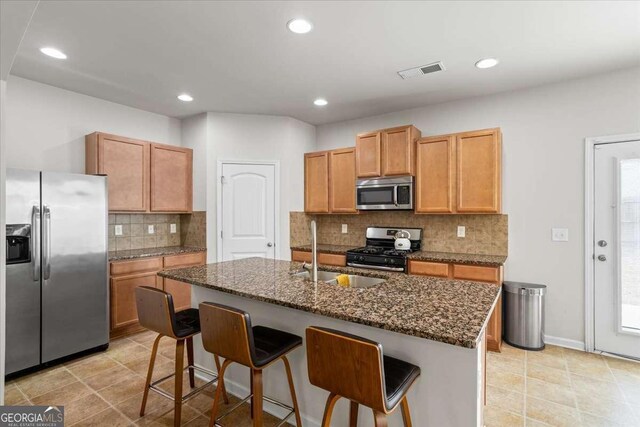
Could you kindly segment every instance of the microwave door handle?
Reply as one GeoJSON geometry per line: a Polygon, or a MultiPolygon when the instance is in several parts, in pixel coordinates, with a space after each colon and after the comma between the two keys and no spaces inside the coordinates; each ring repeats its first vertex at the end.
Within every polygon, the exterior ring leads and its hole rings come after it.
{"type": "Polygon", "coordinates": [[[398,206],[398,187],[397,185],[393,187],[393,201],[395,206],[398,206]]]}
{"type": "Polygon", "coordinates": [[[32,275],[33,281],[40,281],[40,276],[41,263],[40,256],[40,248],[41,244],[40,237],[40,206],[34,205],[32,209],[31,222],[31,259],[32,275]]]}
{"type": "Polygon", "coordinates": [[[50,263],[51,247],[51,218],[50,209],[47,205],[43,205],[43,237],[44,241],[43,248],[43,279],[47,281],[50,277],[50,273],[51,267],[50,263]]]}

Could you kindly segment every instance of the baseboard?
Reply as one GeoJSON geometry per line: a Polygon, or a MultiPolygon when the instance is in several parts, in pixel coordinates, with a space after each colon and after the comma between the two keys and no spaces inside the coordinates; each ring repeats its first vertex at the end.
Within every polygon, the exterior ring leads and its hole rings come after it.
{"type": "MultiPolygon", "coordinates": [[[[227,393],[232,395],[240,399],[243,399],[249,395],[250,391],[247,387],[230,380],[225,379],[225,386],[227,393]]],[[[279,419],[283,419],[287,414],[287,410],[264,400],[263,405],[264,411],[279,419]]],[[[304,426],[315,427],[320,427],[321,425],[320,421],[309,417],[302,413],[300,414],[304,426]]],[[[211,378],[196,370],[195,376],[205,381],[210,381],[211,378]]],[[[295,425],[295,418],[293,415],[286,421],[291,425],[295,425]]],[[[286,404],[290,404],[289,402],[285,402],[286,404]]]]}
{"type": "Polygon", "coordinates": [[[581,341],[546,335],[544,337],[545,344],[548,344],[568,348],[581,351],[585,351],[585,343],[581,341]]]}

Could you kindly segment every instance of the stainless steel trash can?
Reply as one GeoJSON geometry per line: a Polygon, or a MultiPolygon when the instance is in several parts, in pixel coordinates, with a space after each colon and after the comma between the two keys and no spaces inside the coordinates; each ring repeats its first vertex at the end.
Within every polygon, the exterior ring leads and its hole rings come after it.
{"type": "Polygon", "coordinates": [[[545,285],[516,282],[504,281],[503,288],[504,333],[503,340],[512,346],[528,350],[544,350],[544,325],[545,321],[544,304],[546,289],[545,285]]]}

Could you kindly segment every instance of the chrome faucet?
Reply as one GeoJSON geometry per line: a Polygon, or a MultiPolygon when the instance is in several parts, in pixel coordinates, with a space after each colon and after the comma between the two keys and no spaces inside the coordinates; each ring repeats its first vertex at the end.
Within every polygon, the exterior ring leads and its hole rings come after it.
{"type": "Polygon", "coordinates": [[[311,271],[311,277],[313,282],[317,283],[318,279],[317,256],[317,225],[315,220],[312,220],[310,224],[311,236],[311,246],[312,258],[310,266],[303,262],[303,268],[307,269],[311,271]]]}

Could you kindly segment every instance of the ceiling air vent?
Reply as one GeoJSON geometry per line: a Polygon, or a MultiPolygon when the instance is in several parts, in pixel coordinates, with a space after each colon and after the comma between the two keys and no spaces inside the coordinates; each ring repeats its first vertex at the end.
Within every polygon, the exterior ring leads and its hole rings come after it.
{"type": "Polygon", "coordinates": [[[420,76],[426,74],[443,71],[445,70],[445,68],[441,61],[433,63],[422,66],[400,71],[397,73],[404,79],[406,79],[420,76]]]}

